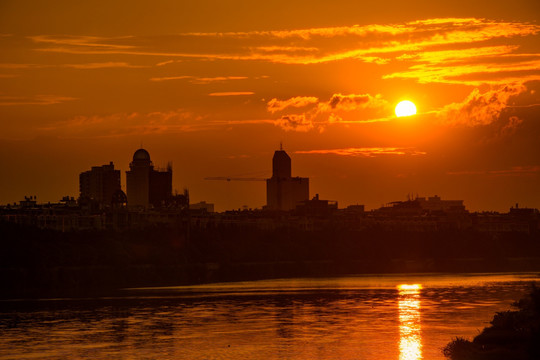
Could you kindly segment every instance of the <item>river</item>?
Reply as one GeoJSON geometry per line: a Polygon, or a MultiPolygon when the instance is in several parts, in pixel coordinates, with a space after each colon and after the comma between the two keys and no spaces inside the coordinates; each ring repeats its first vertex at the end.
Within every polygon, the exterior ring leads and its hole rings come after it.
{"type": "Polygon", "coordinates": [[[540,280],[539,273],[514,273],[510,274],[479,274],[377,275],[328,278],[286,279],[159,288],[125,289],[120,296],[91,299],[8,300],[0,302],[0,359],[266,359],[327,359],[395,360],[444,359],[441,349],[456,336],[471,338],[488,325],[495,312],[511,310],[511,303],[524,295],[533,282],[540,280]]]}

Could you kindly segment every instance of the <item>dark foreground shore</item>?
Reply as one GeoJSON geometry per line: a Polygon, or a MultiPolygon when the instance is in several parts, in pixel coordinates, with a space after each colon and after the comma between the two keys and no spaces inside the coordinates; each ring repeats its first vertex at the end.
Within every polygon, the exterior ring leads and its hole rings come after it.
{"type": "Polygon", "coordinates": [[[195,231],[189,228],[175,227],[158,227],[122,232],[81,232],[65,233],[21,227],[14,224],[0,223],[1,242],[0,261],[1,298],[37,298],[67,296],[93,296],[110,295],[122,288],[133,287],[166,286],[275,278],[340,276],[349,274],[446,272],[451,273],[540,271],[540,235],[536,233],[518,233],[488,234],[469,231],[450,232],[387,232],[375,229],[354,232],[330,228],[312,232],[289,229],[265,230],[222,227],[195,231]]]}
{"type": "Polygon", "coordinates": [[[533,360],[540,359],[540,289],[534,286],[530,293],[523,298],[513,304],[516,310],[496,313],[489,327],[484,328],[482,332],[471,341],[463,338],[457,338],[448,344],[443,350],[443,355],[452,360],[533,360]]]}

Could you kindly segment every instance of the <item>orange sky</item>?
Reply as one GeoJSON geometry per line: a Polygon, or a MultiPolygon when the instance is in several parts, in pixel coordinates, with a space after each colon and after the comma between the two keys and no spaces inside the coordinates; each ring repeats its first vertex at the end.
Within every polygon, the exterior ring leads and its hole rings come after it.
{"type": "Polygon", "coordinates": [[[282,141],[293,162],[293,175],[310,177],[310,193],[339,202],[340,206],[359,203],[370,209],[395,200],[405,199],[407,194],[438,195],[446,199],[463,199],[468,209],[505,211],[517,202],[524,206],[540,208],[540,30],[538,1],[454,1],[444,6],[432,1],[380,1],[373,4],[357,1],[274,1],[264,4],[252,1],[94,1],[90,2],[7,0],[0,2],[0,150],[0,204],[18,201],[25,195],[38,195],[38,201],[58,201],[63,195],[78,196],[78,173],[112,161],[125,173],[134,151],[143,143],[157,166],[173,161],[173,188],[189,188],[193,202],[204,200],[215,203],[217,210],[265,205],[265,182],[234,182],[204,181],[204,177],[270,177],[272,153],[282,141]],[[419,109],[416,116],[396,119],[393,110],[398,100],[411,99],[419,109]]]}

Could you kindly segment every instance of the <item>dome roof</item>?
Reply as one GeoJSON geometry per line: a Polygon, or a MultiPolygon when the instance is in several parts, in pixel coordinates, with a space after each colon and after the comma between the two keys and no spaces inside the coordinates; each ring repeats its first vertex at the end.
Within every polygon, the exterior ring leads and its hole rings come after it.
{"type": "Polygon", "coordinates": [[[148,152],[145,149],[141,148],[134,153],[133,157],[133,161],[140,160],[145,160],[150,161],[150,156],[148,152]]]}

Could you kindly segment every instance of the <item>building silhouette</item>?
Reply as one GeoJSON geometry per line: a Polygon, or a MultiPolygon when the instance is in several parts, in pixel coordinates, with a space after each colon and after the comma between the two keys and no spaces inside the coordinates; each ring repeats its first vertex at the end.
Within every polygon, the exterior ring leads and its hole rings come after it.
{"type": "Polygon", "coordinates": [[[149,154],[146,150],[141,148],[136,151],[133,156],[133,160],[130,164],[130,170],[126,172],[126,182],[128,206],[133,207],[140,207],[144,208],[155,207],[162,207],[172,197],[172,167],[170,162],[165,170],[155,170],[149,154]]]}
{"type": "Polygon", "coordinates": [[[266,209],[271,210],[276,210],[287,211],[295,209],[295,207],[305,201],[309,200],[309,178],[295,177],[291,177],[291,159],[287,153],[281,148],[275,151],[272,162],[272,177],[266,180],[267,186],[267,202],[266,209]]]}
{"type": "Polygon", "coordinates": [[[91,170],[80,173],[79,177],[80,199],[81,200],[96,202],[100,206],[110,206],[113,200],[113,196],[117,190],[121,190],[120,170],[115,170],[113,162],[111,162],[107,165],[97,166],[92,167],[91,170]]]}
{"type": "Polygon", "coordinates": [[[437,195],[430,197],[417,197],[416,200],[419,204],[422,209],[427,210],[433,212],[433,211],[456,212],[464,212],[466,211],[463,200],[443,200],[437,195]]]}

